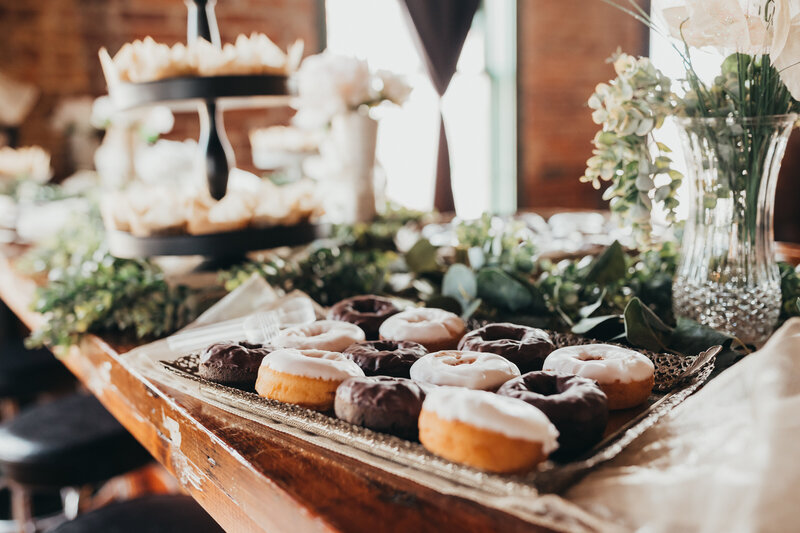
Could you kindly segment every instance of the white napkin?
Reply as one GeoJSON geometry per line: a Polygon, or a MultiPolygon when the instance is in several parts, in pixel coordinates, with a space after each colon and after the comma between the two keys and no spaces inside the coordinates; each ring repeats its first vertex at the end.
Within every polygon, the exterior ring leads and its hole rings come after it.
{"type": "Polygon", "coordinates": [[[716,532],[763,532],[796,531],[800,521],[800,409],[800,318],[793,318],[778,330],[763,348],[721,374],[645,434],[615,460],[589,476],[569,491],[567,497],[590,512],[618,521],[635,530],[649,533],[683,531],[716,532]]]}

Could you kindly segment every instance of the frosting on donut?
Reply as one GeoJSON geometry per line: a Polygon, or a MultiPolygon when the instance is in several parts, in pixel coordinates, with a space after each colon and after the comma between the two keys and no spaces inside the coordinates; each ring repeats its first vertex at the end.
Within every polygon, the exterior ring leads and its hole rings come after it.
{"type": "Polygon", "coordinates": [[[378,340],[355,343],[342,352],[348,359],[352,360],[361,367],[367,375],[382,375],[408,378],[411,366],[421,357],[427,354],[426,350],[421,344],[411,341],[378,340]]]}
{"type": "Polygon", "coordinates": [[[544,361],[543,370],[577,375],[595,380],[602,384],[618,381],[624,383],[649,379],[654,373],[654,366],[650,359],[636,351],[613,345],[603,344],[588,344],[563,347],[552,352],[544,361]]]}
{"type": "Polygon", "coordinates": [[[316,349],[340,352],[352,344],[365,340],[365,334],[358,326],[345,322],[333,320],[320,320],[309,324],[297,326],[285,329],[270,341],[272,345],[279,348],[316,349]]]}
{"type": "Polygon", "coordinates": [[[363,377],[364,373],[358,366],[340,353],[322,350],[308,349],[302,350],[290,348],[275,350],[263,359],[261,366],[266,367],[273,371],[315,379],[332,380],[343,380],[353,377],[363,377]]]}
{"type": "Polygon", "coordinates": [[[464,333],[466,328],[462,319],[453,313],[438,308],[413,308],[387,318],[381,326],[379,331],[382,338],[392,340],[411,340],[422,344],[433,343],[449,338],[460,338],[464,333]]]}
{"type": "Polygon", "coordinates": [[[500,387],[496,394],[518,399],[540,409],[556,427],[559,432],[559,447],[558,454],[562,457],[585,451],[601,440],[608,421],[608,399],[599,387],[596,381],[585,377],[541,371],[533,371],[508,381],[500,387]]]}
{"type": "Polygon", "coordinates": [[[452,387],[439,387],[427,393],[422,409],[434,413],[441,419],[457,421],[483,429],[500,433],[511,438],[542,443],[543,451],[548,454],[557,448],[558,431],[541,410],[520,400],[483,391],[452,387]]]}
{"type": "Polygon", "coordinates": [[[492,323],[467,333],[460,341],[457,349],[464,350],[495,353],[504,357],[518,366],[522,373],[541,369],[544,360],[555,348],[548,333],[540,329],[509,323],[492,323]]]}
{"type": "Polygon", "coordinates": [[[365,333],[368,340],[374,340],[378,338],[380,325],[389,317],[402,311],[391,299],[372,295],[362,295],[343,300],[332,306],[328,314],[330,319],[352,323],[360,327],[365,333]]]}
{"type": "Polygon", "coordinates": [[[375,377],[354,377],[343,382],[337,387],[334,406],[337,417],[348,422],[375,430],[394,434],[408,438],[416,438],[420,411],[425,395],[423,388],[417,383],[409,379],[384,376],[375,377]]]}
{"type": "Polygon", "coordinates": [[[462,387],[473,389],[493,390],[512,378],[519,376],[520,372],[516,365],[504,358],[493,353],[447,350],[426,354],[411,366],[410,375],[412,379],[421,382],[436,385],[462,387]]]}

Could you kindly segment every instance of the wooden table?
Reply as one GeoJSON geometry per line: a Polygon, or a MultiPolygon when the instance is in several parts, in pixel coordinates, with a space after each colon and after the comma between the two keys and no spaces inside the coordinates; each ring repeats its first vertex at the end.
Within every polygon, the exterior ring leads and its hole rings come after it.
{"type": "MultiPolygon", "coordinates": [[[[554,496],[541,497],[541,519],[520,516],[461,497],[442,494],[412,480],[395,475],[223,411],[170,388],[150,382],[130,369],[121,355],[133,347],[88,335],[80,345],[73,347],[62,361],[135,437],[227,531],[243,532],[360,531],[536,531],[574,530],[577,526],[571,513],[562,513],[567,503],[554,496]]],[[[0,296],[28,327],[35,328],[44,318],[28,309],[36,283],[15,273],[8,258],[0,252],[0,296]]],[[[592,524],[590,516],[582,524],[592,524]]]]}

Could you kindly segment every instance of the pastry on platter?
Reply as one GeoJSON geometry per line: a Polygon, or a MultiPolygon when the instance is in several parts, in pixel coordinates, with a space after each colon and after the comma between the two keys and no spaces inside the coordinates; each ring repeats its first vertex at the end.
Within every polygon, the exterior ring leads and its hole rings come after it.
{"type": "Polygon", "coordinates": [[[243,75],[271,74],[287,75],[296,70],[302,57],[303,41],[297,41],[284,52],[265,35],[260,33],[253,33],[249,36],[239,35],[234,43],[228,43],[219,48],[202,38],[189,45],[178,43],[172,46],[157,42],[149,36],[123,45],[113,58],[104,47],[99,52],[101,63],[107,82],[111,86],[121,82],[144,83],[168,78],[192,76],[243,75]]]}
{"type": "Polygon", "coordinates": [[[189,203],[187,217],[187,229],[189,234],[197,235],[240,230],[246,228],[251,221],[253,208],[252,197],[241,191],[229,191],[221,200],[214,200],[209,195],[197,194],[189,203]]]}
{"type": "Polygon", "coordinates": [[[318,196],[313,180],[304,180],[280,186],[265,180],[261,184],[253,214],[253,225],[257,227],[265,227],[281,225],[286,226],[308,221],[322,214],[322,204],[318,196]]]}

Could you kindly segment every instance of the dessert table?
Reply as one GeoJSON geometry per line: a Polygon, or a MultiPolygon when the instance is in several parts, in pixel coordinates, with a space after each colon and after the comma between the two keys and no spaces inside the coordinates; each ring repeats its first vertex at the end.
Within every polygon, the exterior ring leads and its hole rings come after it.
{"type": "MultiPolygon", "coordinates": [[[[455,494],[444,494],[411,479],[392,474],[213,407],[176,390],[153,383],[135,372],[125,361],[125,353],[136,346],[124,340],[87,335],[79,346],[73,346],[62,361],[76,376],[135,437],[226,530],[239,532],[278,531],[374,531],[378,528],[407,531],[444,531],[458,529],[473,531],[603,531],[603,524],[557,496],[541,496],[535,512],[523,516],[455,494]]],[[[44,318],[29,309],[36,285],[34,280],[20,276],[12,267],[16,249],[0,247],[0,296],[28,327],[36,327],[44,318]]]]}
{"type": "MultiPolygon", "coordinates": [[[[502,499],[480,499],[455,487],[441,491],[412,476],[398,475],[287,433],[232,414],[169,386],[153,382],[137,371],[124,354],[137,346],[128,339],[88,335],[61,359],[65,365],[181,484],[227,531],[373,531],[377,528],[408,531],[449,531],[457,528],[472,531],[606,531],[618,528],[556,495],[530,495],[534,502],[524,511],[504,506],[502,499]]],[[[17,246],[0,247],[0,297],[30,329],[38,326],[45,318],[29,309],[37,283],[14,270],[14,261],[21,251],[17,246]]],[[[796,264],[800,257],[796,246],[778,245],[779,256],[796,264]]]]}

